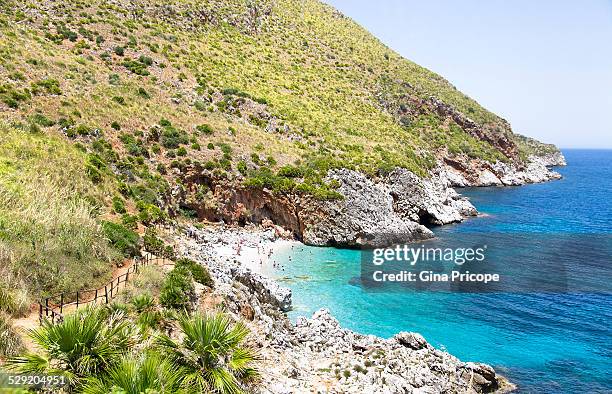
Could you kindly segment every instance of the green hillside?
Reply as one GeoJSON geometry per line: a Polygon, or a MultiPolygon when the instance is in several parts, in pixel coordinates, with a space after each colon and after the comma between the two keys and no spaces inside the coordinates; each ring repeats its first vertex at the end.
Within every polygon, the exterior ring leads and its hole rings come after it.
{"type": "MultiPolygon", "coordinates": [[[[145,131],[165,117],[191,137],[200,123],[212,125],[213,135],[195,137],[200,144],[225,142],[235,147],[234,152],[248,159],[261,143],[260,155],[272,155],[279,164],[318,154],[367,171],[374,171],[389,164],[408,167],[419,173],[431,163],[431,155],[423,152],[445,145],[453,152],[491,159],[504,159],[489,143],[479,141],[416,102],[435,97],[452,106],[492,133],[508,133],[506,123],[457,90],[441,77],[397,55],[352,21],[317,1],[283,1],[125,2],[123,7],[104,2],[35,2],[26,7],[13,7],[14,3],[5,1],[2,25],[2,65],[4,70],[1,93],[7,117],[14,121],[26,121],[39,112],[53,122],[64,121],[59,128],[73,128],[66,134],[77,137],[100,129],[110,141],[120,134],[111,128],[114,122],[125,134],[145,131]]],[[[219,156],[209,152],[193,154],[195,159],[212,159],[219,156]]]]}

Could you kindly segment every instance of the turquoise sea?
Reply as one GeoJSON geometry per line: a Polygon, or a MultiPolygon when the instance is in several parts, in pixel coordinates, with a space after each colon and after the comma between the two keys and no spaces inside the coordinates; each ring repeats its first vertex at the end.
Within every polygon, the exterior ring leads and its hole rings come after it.
{"type": "Polygon", "coordinates": [[[566,150],[565,155],[569,166],[556,169],[565,177],[559,181],[517,187],[460,189],[484,215],[459,224],[432,228],[438,239],[433,242],[458,243],[468,235],[479,234],[487,239],[488,247],[495,250],[495,268],[508,275],[523,275],[539,284],[547,273],[562,271],[566,287],[543,291],[536,286],[523,288],[517,292],[465,293],[418,291],[369,291],[359,285],[361,251],[355,250],[301,246],[279,251],[273,257],[279,265],[267,273],[282,281],[293,290],[294,309],[289,316],[308,316],[321,307],[328,308],[343,326],[362,333],[388,337],[399,331],[417,331],[433,345],[446,350],[463,360],[489,363],[515,383],[523,393],[612,393],[612,257],[609,253],[612,233],[612,151],[596,150],[566,150]],[[565,252],[551,255],[551,246],[565,252]]]}

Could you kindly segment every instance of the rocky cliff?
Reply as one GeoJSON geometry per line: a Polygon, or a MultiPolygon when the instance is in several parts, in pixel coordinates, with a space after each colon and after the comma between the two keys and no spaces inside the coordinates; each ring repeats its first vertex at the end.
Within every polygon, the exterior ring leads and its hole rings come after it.
{"type": "Polygon", "coordinates": [[[335,190],[342,198],[323,200],[292,193],[276,193],[272,190],[247,188],[225,180],[217,181],[208,171],[197,170],[186,175],[184,183],[188,185],[181,196],[183,204],[196,211],[201,219],[238,224],[249,222],[258,223],[268,220],[289,230],[299,239],[308,244],[323,246],[327,245],[355,247],[366,246],[373,247],[395,243],[420,240],[432,237],[433,233],[427,226],[459,222],[478,213],[476,208],[452,187],[483,186],[512,186],[546,181],[560,178],[559,174],[550,170],[547,166],[564,164],[564,158],[560,152],[543,156],[530,156],[526,165],[520,166],[499,161],[493,164],[477,160],[441,160],[424,179],[403,168],[396,168],[384,176],[371,177],[357,171],[345,169],[330,170],[325,181],[336,185],[335,190]],[[196,190],[203,184],[213,190],[204,202],[189,196],[189,190],[196,190]]]}

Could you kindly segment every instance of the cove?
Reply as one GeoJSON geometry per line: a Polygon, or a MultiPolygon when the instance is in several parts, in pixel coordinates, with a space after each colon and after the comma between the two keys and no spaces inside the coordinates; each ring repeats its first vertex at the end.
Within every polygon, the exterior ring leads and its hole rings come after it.
{"type": "Polygon", "coordinates": [[[434,346],[448,351],[462,360],[489,363],[519,386],[519,392],[609,392],[612,388],[612,283],[612,259],[609,254],[612,229],[612,151],[596,150],[564,150],[568,166],[556,169],[565,177],[559,181],[516,187],[460,189],[483,215],[460,224],[432,228],[440,245],[449,245],[475,235],[482,236],[495,251],[495,267],[506,275],[520,275],[538,285],[546,280],[541,272],[558,272],[567,285],[565,291],[542,291],[537,286],[510,293],[469,293],[389,291],[372,292],[359,285],[361,251],[355,250],[301,246],[279,250],[273,257],[279,267],[267,267],[268,274],[292,289],[294,308],[290,317],[309,316],[321,307],[328,308],[344,327],[363,333],[389,337],[400,331],[418,331],[434,346]],[[590,285],[597,286],[597,292],[589,292],[590,285]]]}

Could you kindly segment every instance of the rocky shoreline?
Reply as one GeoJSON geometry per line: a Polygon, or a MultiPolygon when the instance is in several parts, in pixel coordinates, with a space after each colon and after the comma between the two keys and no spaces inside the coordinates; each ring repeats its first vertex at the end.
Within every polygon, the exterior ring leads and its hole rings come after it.
{"type": "Polygon", "coordinates": [[[434,235],[426,226],[461,222],[464,218],[477,215],[477,210],[470,202],[456,191],[454,187],[513,186],[543,182],[561,178],[560,174],[549,169],[550,165],[565,165],[565,159],[560,152],[545,156],[531,156],[525,166],[521,167],[501,162],[492,164],[479,161],[465,162],[452,166],[441,161],[430,173],[428,178],[420,178],[406,169],[398,168],[384,177],[374,180],[358,172],[345,169],[330,171],[327,179],[340,185],[337,190],[345,199],[320,202],[304,222],[301,235],[304,243],[319,246],[379,247],[399,242],[411,242],[430,238],[434,235]]]}
{"type": "Polygon", "coordinates": [[[510,391],[515,387],[488,365],[461,361],[446,352],[436,349],[417,333],[401,332],[389,339],[359,334],[341,327],[336,319],[325,309],[318,310],[310,319],[301,318],[293,325],[283,311],[290,309],[291,291],[263,275],[246,266],[246,259],[269,256],[269,250],[290,245],[281,238],[288,235],[276,226],[240,228],[220,225],[198,229],[191,227],[175,237],[179,254],[193,259],[207,266],[215,282],[213,293],[201,293],[199,303],[207,308],[220,306],[248,323],[253,333],[252,343],[261,351],[263,377],[260,393],[328,392],[337,393],[428,393],[451,392],[484,393],[510,391]],[[239,254],[222,253],[224,249],[237,250],[240,246],[239,254]],[[250,254],[246,249],[257,250],[257,255],[250,254]]]}

